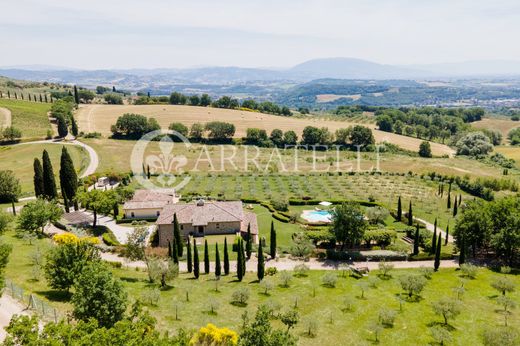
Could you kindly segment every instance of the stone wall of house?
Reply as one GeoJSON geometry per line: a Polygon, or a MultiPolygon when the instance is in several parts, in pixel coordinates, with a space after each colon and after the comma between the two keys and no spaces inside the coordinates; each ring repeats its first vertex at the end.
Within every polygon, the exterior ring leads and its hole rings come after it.
{"type": "MultiPolygon", "coordinates": [[[[181,234],[186,241],[189,235],[197,236],[210,235],[229,234],[233,234],[237,233],[240,229],[240,222],[227,222],[223,223],[210,223],[206,226],[204,226],[204,232],[200,233],[198,227],[194,227],[190,224],[180,224],[181,234]]],[[[158,226],[159,246],[164,247],[168,247],[168,241],[172,242],[173,234],[173,224],[163,224],[158,226]]]]}
{"type": "Polygon", "coordinates": [[[127,218],[137,218],[135,219],[144,218],[157,218],[162,210],[162,208],[154,208],[152,209],[130,209],[124,210],[124,217],[127,218]],[[133,212],[133,217],[132,215],[133,212]]]}

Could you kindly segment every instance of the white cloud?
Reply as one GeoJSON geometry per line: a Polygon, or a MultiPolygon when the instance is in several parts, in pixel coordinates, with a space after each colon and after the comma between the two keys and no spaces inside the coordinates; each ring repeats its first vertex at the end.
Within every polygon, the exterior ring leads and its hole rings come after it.
{"type": "Polygon", "coordinates": [[[520,60],[520,47],[514,44],[520,33],[520,5],[517,1],[453,0],[428,1],[424,0],[300,0],[285,1],[263,0],[246,1],[232,0],[156,1],[114,0],[67,1],[59,0],[18,0],[2,4],[0,15],[0,28],[4,34],[0,36],[0,45],[12,48],[0,55],[0,65],[37,63],[70,65],[89,68],[116,66],[124,67],[149,66],[231,65],[252,66],[288,66],[311,58],[331,56],[351,56],[387,63],[424,63],[467,60],[494,59],[520,60]],[[37,53],[43,47],[48,47],[45,52],[37,53]]]}

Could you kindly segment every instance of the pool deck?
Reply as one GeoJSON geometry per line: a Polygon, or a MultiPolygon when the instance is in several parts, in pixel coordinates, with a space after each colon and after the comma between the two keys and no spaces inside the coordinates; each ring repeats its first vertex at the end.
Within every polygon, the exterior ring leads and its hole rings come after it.
{"type": "Polygon", "coordinates": [[[305,220],[310,223],[331,223],[331,215],[330,211],[324,210],[304,210],[301,215],[301,217],[305,220]]]}

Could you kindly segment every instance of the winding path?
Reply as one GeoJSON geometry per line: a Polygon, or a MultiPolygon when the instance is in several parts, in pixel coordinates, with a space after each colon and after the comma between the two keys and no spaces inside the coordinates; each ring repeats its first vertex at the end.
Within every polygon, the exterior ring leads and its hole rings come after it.
{"type": "MultiPolygon", "coordinates": [[[[433,233],[435,229],[435,226],[427,221],[416,217],[414,217],[414,219],[425,224],[427,230],[428,230],[433,233]]],[[[440,232],[442,235],[443,239],[446,239],[446,232],[443,230],[438,226],[437,227],[437,232],[440,232]]],[[[453,238],[450,234],[447,242],[451,243],[453,242],[453,238]]]]}
{"type": "Polygon", "coordinates": [[[1,122],[0,123],[0,128],[4,127],[8,127],[12,125],[12,115],[10,110],[6,108],[0,107],[0,117],[3,117],[5,120],[1,122]]]}

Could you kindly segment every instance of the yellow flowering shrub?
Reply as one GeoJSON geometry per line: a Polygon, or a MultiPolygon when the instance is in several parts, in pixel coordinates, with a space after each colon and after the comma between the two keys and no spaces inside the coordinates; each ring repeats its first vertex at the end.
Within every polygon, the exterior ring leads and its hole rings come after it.
{"type": "Polygon", "coordinates": [[[74,243],[78,243],[79,241],[79,239],[75,234],[66,232],[68,233],[63,233],[54,235],[53,240],[59,245],[74,243]]]}
{"type": "Polygon", "coordinates": [[[82,242],[87,242],[91,244],[95,245],[100,243],[99,238],[95,237],[84,237],[80,238],[74,234],[72,233],[66,232],[68,233],[63,233],[54,235],[53,239],[55,243],[59,245],[75,243],[82,242]]]}
{"type": "Polygon", "coordinates": [[[209,322],[205,327],[201,327],[198,332],[194,335],[190,341],[190,345],[197,346],[233,346],[238,344],[238,334],[235,332],[227,328],[219,328],[209,322]]]}

